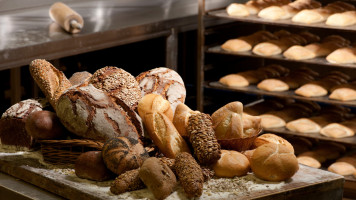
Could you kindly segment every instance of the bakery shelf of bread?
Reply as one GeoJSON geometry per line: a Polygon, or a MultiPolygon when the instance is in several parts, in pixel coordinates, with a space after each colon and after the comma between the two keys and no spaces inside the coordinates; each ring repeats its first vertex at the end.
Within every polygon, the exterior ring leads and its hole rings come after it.
{"type": "MultiPolygon", "coordinates": [[[[355,20],[353,19],[355,15],[355,8],[351,4],[342,2],[341,4],[346,6],[343,7],[345,8],[349,6],[351,10],[344,9],[344,12],[338,12],[333,15],[325,16],[327,15],[322,16],[318,13],[320,9],[316,8],[312,13],[305,13],[309,9],[302,10],[292,17],[294,18],[285,19],[284,20],[282,16],[280,19],[268,19],[260,17],[262,15],[278,18],[275,16],[282,13],[277,11],[282,10],[281,6],[275,6],[271,8],[263,10],[259,10],[252,14],[246,14],[246,16],[238,16],[235,13],[243,14],[244,12],[238,9],[243,6],[230,5],[225,9],[211,11],[207,12],[208,16],[223,18],[239,21],[252,23],[277,25],[291,27],[289,26],[299,27],[303,27],[320,28],[334,30],[332,29],[351,31],[355,31],[356,29],[355,20]],[[308,22],[309,18],[311,18],[314,20],[308,22]]],[[[339,7],[339,5],[334,5],[333,7],[339,7]]],[[[251,0],[250,2],[259,2],[251,0]]],[[[292,3],[297,1],[293,1],[292,3]]],[[[325,9],[328,10],[329,8],[325,9]]]]}

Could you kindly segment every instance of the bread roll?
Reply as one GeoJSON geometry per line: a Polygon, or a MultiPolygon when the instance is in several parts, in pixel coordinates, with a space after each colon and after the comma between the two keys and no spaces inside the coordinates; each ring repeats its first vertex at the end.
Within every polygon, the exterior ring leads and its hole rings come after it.
{"type": "Polygon", "coordinates": [[[266,79],[262,81],[257,85],[258,88],[262,90],[269,91],[278,92],[285,91],[289,90],[289,85],[283,81],[278,79],[266,79]]]}
{"type": "Polygon", "coordinates": [[[337,162],[344,162],[348,163],[352,165],[356,168],[356,158],[351,156],[348,156],[344,157],[337,159],[337,162]]]}
{"type": "Polygon", "coordinates": [[[322,155],[319,153],[315,151],[306,151],[308,152],[304,152],[297,156],[300,157],[304,157],[302,156],[310,157],[315,159],[321,163],[324,163],[327,159],[325,155],[326,154],[322,155]]]}
{"type": "Polygon", "coordinates": [[[227,40],[224,44],[221,45],[221,48],[227,51],[238,52],[243,52],[251,50],[253,47],[254,46],[259,43],[265,41],[272,39],[276,39],[276,36],[269,32],[262,30],[264,31],[259,31],[252,34],[251,35],[243,36],[240,37],[235,39],[231,39],[227,40]]]}
{"type": "Polygon", "coordinates": [[[338,88],[332,91],[330,95],[329,96],[330,99],[334,99],[344,101],[349,101],[356,100],[356,90],[351,87],[346,87],[342,88],[338,88]]]}
{"type": "Polygon", "coordinates": [[[179,74],[175,71],[171,69],[163,67],[158,67],[160,68],[155,68],[145,72],[143,72],[136,77],[142,92],[142,96],[145,96],[147,94],[153,93],[161,95],[162,97],[166,99],[171,103],[172,110],[174,113],[176,106],[180,103],[184,103],[186,96],[186,91],[185,86],[183,80],[179,74]]]}
{"type": "Polygon", "coordinates": [[[199,113],[199,111],[194,111],[189,108],[189,107],[182,103],[180,104],[178,104],[178,106],[176,108],[173,119],[173,123],[180,135],[184,138],[189,138],[189,136],[187,132],[188,123],[189,117],[193,114],[199,113]]]}
{"type": "Polygon", "coordinates": [[[355,122],[355,120],[350,120],[340,123],[332,123],[326,126],[320,130],[320,134],[321,134],[327,137],[338,138],[350,137],[354,135],[355,133],[356,128],[354,124],[355,122]]]}
{"type": "Polygon", "coordinates": [[[260,10],[266,7],[274,5],[282,5],[290,3],[290,1],[288,0],[274,0],[270,1],[258,0],[251,0],[243,4],[233,3],[229,5],[226,9],[227,12],[229,16],[242,17],[253,15],[257,14],[260,10]]]}
{"type": "Polygon", "coordinates": [[[171,104],[160,95],[156,94],[147,94],[139,101],[138,106],[138,112],[143,122],[145,122],[145,118],[146,114],[156,112],[160,112],[167,116],[172,122],[173,118],[173,112],[171,108],[171,104]]]}
{"type": "Polygon", "coordinates": [[[108,93],[112,96],[122,101],[133,110],[135,110],[137,106],[139,101],[142,97],[140,88],[134,76],[129,73],[123,69],[111,66],[107,66],[96,71],[90,79],[89,84],[91,84],[98,89],[102,90],[108,93]]]}
{"type": "Polygon", "coordinates": [[[321,167],[321,163],[316,159],[312,157],[306,156],[299,156],[297,157],[298,163],[311,167],[315,168],[319,168],[321,167]]]}
{"type": "Polygon", "coordinates": [[[284,145],[287,148],[293,153],[294,153],[294,149],[292,145],[285,139],[281,137],[271,133],[266,133],[256,138],[253,144],[254,148],[255,146],[256,148],[265,144],[272,143],[284,145]]]}
{"type": "Polygon", "coordinates": [[[175,175],[169,167],[163,163],[157,158],[153,157],[151,157],[146,160],[141,167],[139,171],[139,177],[153,194],[156,199],[161,200],[162,200],[169,196],[174,190],[177,184],[177,180],[175,175]]]}
{"type": "Polygon", "coordinates": [[[63,72],[62,72],[57,69],[50,63],[45,60],[41,59],[36,59],[31,62],[29,66],[29,69],[32,76],[35,81],[45,95],[48,100],[54,109],[56,109],[56,104],[59,98],[71,85],[70,81],[67,79],[63,72]]]}
{"type": "Polygon", "coordinates": [[[328,167],[328,171],[330,171],[334,173],[336,173],[340,175],[346,176],[349,175],[353,175],[351,174],[355,173],[356,169],[354,166],[348,163],[344,162],[335,162],[328,167]]]}
{"type": "Polygon", "coordinates": [[[312,120],[307,118],[301,118],[289,122],[286,124],[286,128],[291,131],[295,132],[304,133],[318,133],[321,129],[320,125],[316,123],[312,120]]]}
{"type": "Polygon", "coordinates": [[[118,195],[126,192],[133,191],[145,188],[145,186],[139,176],[139,168],[137,168],[126,172],[118,176],[112,183],[110,187],[110,191],[114,194],[118,195]]]}
{"type": "Polygon", "coordinates": [[[25,124],[25,128],[28,134],[37,139],[55,139],[62,138],[65,136],[66,132],[65,128],[64,128],[59,119],[55,113],[50,111],[38,111],[31,113],[28,117],[25,124]]]}
{"type": "Polygon", "coordinates": [[[356,24],[356,11],[345,11],[347,12],[333,14],[327,18],[326,23],[326,25],[333,26],[339,26],[343,27],[350,26],[356,24]]]}
{"type": "Polygon", "coordinates": [[[148,113],[145,118],[146,123],[145,125],[148,132],[149,137],[153,140],[154,143],[165,156],[169,158],[175,158],[179,153],[184,152],[190,152],[188,145],[179,133],[172,122],[168,117],[163,114],[158,112],[148,113]]]}
{"type": "Polygon", "coordinates": [[[89,152],[82,153],[77,159],[75,163],[75,173],[78,177],[91,180],[98,181],[103,181],[108,180],[113,177],[113,173],[108,169],[104,163],[102,156],[101,151],[87,151],[89,152]]]}
{"type": "Polygon", "coordinates": [[[116,137],[118,138],[113,138],[106,141],[103,146],[102,150],[102,154],[103,160],[107,168],[117,175],[119,175],[125,172],[130,170],[139,168],[142,164],[149,156],[147,152],[144,147],[140,144],[138,140],[128,137],[116,137]]]}
{"type": "Polygon", "coordinates": [[[215,172],[215,175],[219,177],[227,177],[229,178],[237,176],[242,176],[246,175],[250,168],[250,164],[249,161],[246,156],[236,151],[222,150],[221,151],[221,157],[217,162],[213,164],[213,168],[215,172]]]}
{"type": "Polygon", "coordinates": [[[284,145],[272,143],[268,143],[258,147],[254,152],[251,161],[251,168],[253,172],[257,177],[267,181],[282,181],[287,180],[290,178],[298,171],[299,167],[297,159],[293,153],[286,147],[284,145]]]}
{"type": "Polygon", "coordinates": [[[356,62],[356,49],[352,47],[345,47],[337,49],[329,54],[326,58],[326,59],[329,63],[344,64],[351,64],[356,62]]]}

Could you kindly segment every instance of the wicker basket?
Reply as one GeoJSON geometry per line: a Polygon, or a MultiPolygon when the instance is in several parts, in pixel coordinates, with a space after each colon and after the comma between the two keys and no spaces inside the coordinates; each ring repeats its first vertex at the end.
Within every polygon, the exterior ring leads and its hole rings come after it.
{"type": "Polygon", "coordinates": [[[37,141],[41,144],[41,151],[45,162],[53,164],[74,164],[79,155],[85,152],[90,151],[96,151],[101,150],[103,146],[103,142],[84,139],[74,139],[70,140],[41,140],[37,141]]]}

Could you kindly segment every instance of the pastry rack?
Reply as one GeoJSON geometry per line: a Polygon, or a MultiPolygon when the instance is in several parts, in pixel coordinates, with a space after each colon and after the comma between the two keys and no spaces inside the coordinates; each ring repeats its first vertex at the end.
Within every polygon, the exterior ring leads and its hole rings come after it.
{"type": "MultiPolygon", "coordinates": [[[[356,25],[345,27],[328,26],[323,23],[309,24],[294,23],[290,19],[274,21],[260,18],[256,16],[238,17],[233,17],[229,16],[224,8],[213,10],[206,10],[205,4],[205,0],[198,0],[199,4],[198,21],[198,44],[196,77],[197,91],[197,109],[202,110],[204,109],[204,89],[227,90],[231,92],[235,92],[246,93],[264,96],[272,96],[285,97],[297,99],[308,100],[330,104],[336,104],[354,107],[356,107],[356,101],[343,102],[343,101],[332,100],[327,97],[319,97],[309,98],[296,95],[294,91],[278,92],[270,92],[259,90],[256,86],[240,87],[231,87],[225,86],[216,81],[205,80],[205,72],[207,67],[212,67],[205,64],[206,53],[213,54],[227,55],[232,56],[253,58],[266,60],[270,60],[295,63],[305,65],[318,65],[332,67],[336,67],[345,70],[353,70],[356,66],[355,64],[338,64],[328,63],[325,58],[317,58],[299,61],[291,60],[285,58],[281,55],[266,57],[256,55],[250,52],[229,52],[222,49],[216,45],[208,46],[206,43],[206,32],[204,24],[205,18],[213,18],[228,19],[232,21],[248,24],[254,24],[259,25],[263,28],[268,25],[287,28],[302,28],[325,30],[331,31],[335,30],[350,33],[356,32],[356,25]]],[[[319,134],[302,134],[289,131],[284,128],[278,129],[269,129],[264,131],[297,136],[313,138],[319,140],[332,141],[350,145],[356,146],[356,136],[348,138],[333,139],[325,137],[319,134]]],[[[345,177],[346,182],[345,187],[346,192],[347,186],[353,185],[351,191],[355,195],[356,179],[352,177],[345,177]]]]}

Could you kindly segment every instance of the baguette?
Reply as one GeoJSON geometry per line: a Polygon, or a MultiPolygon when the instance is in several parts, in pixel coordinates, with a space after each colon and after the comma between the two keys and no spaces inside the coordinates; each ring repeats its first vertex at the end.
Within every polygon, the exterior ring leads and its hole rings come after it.
{"type": "Polygon", "coordinates": [[[273,20],[288,19],[292,17],[298,13],[300,11],[304,9],[313,9],[321,7],[321,3],[317,1],[313,0],[297,0],[295,1],[290,3],[286,5],[280,6],[270,6],[261,10],[258,14],[259,17],[266,19],[273,20]]]}
{"type": "Polygon", "coordinates": [[[50,103],[54,109],[56,109],[56,105],[59,98],[68,88],[72,86],[70,82],[66,77],[63,72],[60,71],[56,68],[50,63],[43,59],[36,59],[31,62],[29,66],[29,69],[32,76],[35,81],[45,95],[47,99],[50,103]]]}
{"type": "Polygon", "coordinates": [[[327,18],[326,25],[333,26],[338,26],[343,27],[350,26],[356,24],[356,11],[348,11],[341,13],[337,13],[332,15],[327,18]]]}
{"type": "Polygon", "coordinates": [[[329,4],[321,8],[311,9],[306,9],[301,11],[292,18],[293,22],[309,24],[321,22],[325,21],[330,16],[333,14],[348,11],[355,10],[354,6],[348,3],[339,1],[334,2],[330,3],[329,4]]]}
{"type": "Polygon", "coordinates": [[[244,36],[242,36],[236,39],[231,39],[227,41],[222,45],[221,44],[221,48],[227,51],[238,52],[243,52],[248,51],[252,49],[252,47],[261,42],[273,39],[276,39],[276,36],[273,34],[267,31],[259,31],[250,35],[244,36]]]}
{"type": "Polygon", "coordinates": [[[184,152],[190,152],[188,145],[185,141],[180,135],[170,119],[162,113],[156,112],[146,114],[145,118],[146,124],[145,124],[148,134],[154,143],[165,156],[169,158],[175,158],[179,153],[184,152]]]}

